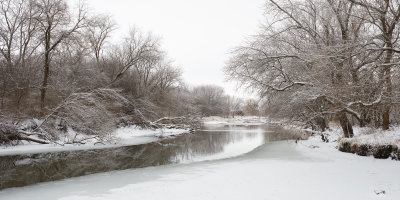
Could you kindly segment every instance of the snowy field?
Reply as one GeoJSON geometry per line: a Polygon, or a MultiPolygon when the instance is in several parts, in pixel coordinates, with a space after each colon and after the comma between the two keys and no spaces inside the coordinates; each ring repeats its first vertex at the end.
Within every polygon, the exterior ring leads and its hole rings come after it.
{"type": "Polygon", "coordinates": [[[97,140],[89,141],[85,144],[66,144],[62,145],[54,144],[40,144],[25,142],[22,144],[15,146],[0,146],[0,155],[8,155],[21,154],[32,153],[53,152],[57,151],[78,150],[90,149],[109,148],[113,147],[135,145],[148,143],[156,141],[160,139],[160,137],[166,137],[183,134],[189,132],[189,130],[183,129],[143,129],[139,127],[135,126],[129,126],[116,129],[112,134],[112,139],[108,143],[104,144],[96,144],[97,140]]]}
{"type": "Polygon", "coordinates": [[[68,200],[90,200],[173,199],[177,200],[196,199],[200,200],[211,199],[250,199],[283,200],[287,199],[328,200],[352,200],[387,199],[398,200],[400,196],[400,162],[389,160],[378,160],[371,157],[362,157],[340,152],[334,147],[334,143],[321,143],[317,137],[306,141],[300,141],[297,145],[293,142],[277,142],[264,145],[247,154],[233,158],[213,161],[207,161],[183,164],[110,172],[46,183],[20,188],[8,189],[0,192],[0,199],[11,199],[15,200],[30,199],[45,200],[49,199],[68,200]],[[375,194],[385,190],[385,194],[375,194]]]}

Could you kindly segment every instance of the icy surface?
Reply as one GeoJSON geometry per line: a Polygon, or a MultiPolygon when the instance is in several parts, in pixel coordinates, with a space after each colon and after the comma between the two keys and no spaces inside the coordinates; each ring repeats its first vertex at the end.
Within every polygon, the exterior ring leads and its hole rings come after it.
{"type": "Polygon", "coordinates": [[[47,183],[21,188],[8,189],[0,192],[0,199],[11,199],[15,200],[30,199],[45,200],[49,199],[68,200],[88,200],[173,199],[177,200],[196,199],[253,199],[274,199],[278,200],[285,199],[330,200],[345,199],[389,199],[398,200],[400,196],[400,162],[389,160],[379,160],[369,157],[361,157],[337,151],[334,147],[334,143],[321,143],[318,138],[312,138],[307,141],[302,141],[297,144],[293,142],[282,142],[268,143],[244,155],[229,159],[199,162],[195,163],[163,166],[111,172],[47,183]],[[384,190],[385,194],[378,195],[374,193],[384,190]]]}

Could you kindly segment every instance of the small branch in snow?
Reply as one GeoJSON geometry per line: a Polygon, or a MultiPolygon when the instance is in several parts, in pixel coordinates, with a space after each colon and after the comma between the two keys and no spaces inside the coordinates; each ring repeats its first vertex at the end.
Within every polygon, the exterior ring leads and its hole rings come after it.
{"type": "Polygon", "coordinates": [[[385,190],[376,190],[374,191],[376,195],[382,195],[380,194],[384,195],[386,193],[385,190]]]}

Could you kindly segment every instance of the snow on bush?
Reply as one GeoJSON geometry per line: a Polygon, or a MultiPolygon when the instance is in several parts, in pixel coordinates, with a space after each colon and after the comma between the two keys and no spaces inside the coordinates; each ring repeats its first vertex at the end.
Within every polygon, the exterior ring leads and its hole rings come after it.
{"type": "Polygon", "coordinates": [[[60,141],[63,143],[85,143],[85,140],[89,140],[94,139],[100,141],[105,141],[113,139],[112,133],[117,127],[118,124],[132,122],[137,124],[141,124],[145,123],[139,111],[135,108],[134,104],[121,95],[116,89],[97,89],[87,93],[73,93],[46,118],[42,127],[45,132],[49,134],[50,140],[56,141],[60,141]]]}
{"type": "Polygon", "coordinates": [[[381,129],[377,129],[368,127],[359,128],[361,127],[356,127],[355,132],[355,136],[352,138],[343,138],[339,141],[342,142],[349,142],[353,144],[362,145],[370,145],[374,146],[379,145],[379,146],[386,145],[394,145],[399,147],[400,149],[400,127],[394,127],[387,131],[382,131],[381,129]]]}

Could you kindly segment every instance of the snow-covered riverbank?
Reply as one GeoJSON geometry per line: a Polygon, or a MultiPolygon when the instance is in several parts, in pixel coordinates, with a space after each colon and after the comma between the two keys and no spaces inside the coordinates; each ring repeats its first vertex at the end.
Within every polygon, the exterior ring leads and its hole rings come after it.
{"type": "Polygon", "coordinates": [[[361,145],[365,144],[366,145],[392,145],[396,146],[400,149],[400,127],[391,127],[389,130],[385,131],[368,127],[359,128],[361,127],[355,127],[354,132],[355,136],[352,138],[341,139],[344,141],[352,142],[352,143],[361,145]]]}
{"type": "MultiPolygon", "coordinates": [[[[217,160],[212,160],[190,163],[161,166],[110,172],[38,184],[21,188],[13,188],[0,191],[0,199],[31,200],[45,200],[49,199],[66,200],[92,200],[157,199],[253,199],[273,199],[280,200],[284,199],[331,200],[378,199],[397,200],[400,195],[400,162],[384,159],[375,159],[371,157],[362,157],[338,151],[338,145],[337,140],[340,136],[340,130],[332,129],[329,136],[330,142],[322,142],[319,135],[312,136],[307,140],[274,142],[265,144],[243,155],[217,160]]],[[[132,130],[127,129],[120,129],[115,135],[122,138],[132,130]]],[[[144,131],[142,133],[136,132],[136,137],[145,137],[156,134],[144,131]]],[[[214,120],[211,124],[218,125],[229,125],[214,120]]],[[[171,132],[162,134],[165,136],[179,134],[171,132]]],[[[362,132],[356,129],[356,135],[362,132]]]]}
{"type": "MultiPolygon", "coordinates": [[[[71,130],[69,130],[67,134],[63,136],[57,141],[51,144],[41,144],[25,141],[20,141],[18,145],[6,145],[0,146],[0,155],[9,155],[33,153],[52,152],[60,151],[81,150],[90,149],[109,148],[113,147],[135,145],[148,143],[156,141],[164,137],[168,137],[191,132],[189,129],[178,129],[174,128],[168,129],[145,129],[132,125],[134,126],[122,127],[109,134],[106,142],[99,142],[98,138],[86,139],[84,143],[80,143],[68,144],[76,137],[89,137],[84,134],[78,134],[71,130]]],[[[208,125],[258,125],[265,124],[266,120],[265,118],[255,117],[239,117],[233,118],[210,117],[204,118],[203,122],[208,125]]],[[[83,138],[75,138],[78,139],[85,139],[83,138]]]]}
{"type": "Polygon", "coordinates": [[[294,129],[306,131],[312,133],[316,135],[315,137],[322,141],[323,140],[329,143],[331,143],[334,148],[344,152],[353,153],[362,156],[372,156],[376,158],[391,158],[396,160],[400,160],[400,126],[391,127],[387,130],[383,131],[381,128],[366,127],[352,126],[354,135],[352,138],[344,138],[342,128],[338,124],[332,123],[330,124],[330,128],[323,132],[318,131],[314,131],[310,129],[304,129],[302,125],[291,123],[286,123],[282,121],[278,121],[268,120],[268,122],[274,124],[278,124],[288,129],[294,129]]]}
{"type": "Polygon", "coordinates": [[[158,140],[162,137],[168,137],[176,135],[184,134],[190,131],[186,129],[143,129],[139,127],[135,126],[129,126],[116,129],[113,133],[109,134],[113,137],[107,143],[101,144],[97,143],[97,139],[87,140],[85,144],[70,144],[58,145],[63,143],[63,141],[59,141],[58,144],[39,144],[21,141],[19,145],[13,146],[0,146],[0,155],[10,155],[21,154],[34,153],[51,152],[60,151],[81,150],[90,149],[109,148],[113,147],[135,145],[148,143],[153,142],[158,140]]]}
{"type": "Polygon", "coordinates": [[[205,124],[210,125],[245,125],[243,126],[250,125],[261,125],[267,123],[267,118],[263,117],[253,116],[237,116],[234,118],[226,118],[215,116],[210,116],[212,117],[207,117],[203,118],[204,125],[205,124]]]}
{"type": "Polygon", "coordinates": [[[284,199],[331,200],[341,199],[345,200],[364,199],[390,199],[397,200],[400,195],[400,162],[395,162],[388,160],[379,160],[369,157],[360,157],[340,152],[335,149],[332,143],[321,143],[317,137],[306,141],[301,141],[297,144],[285,141],[266,144],[247,154],[234,158],[215,161],[208,161],[188,164],[172,165],[111,172],[47,183],[22,188],[8,189],[0,192],[0,199],[10,199],[19,200],[28,199],[32,200],[36,199],[81,200],[168,199],[232,199],[253,199],[272,199],[280,200],[284,199]],[[375,194],[385,190],[384,194],[375,194]]]}

